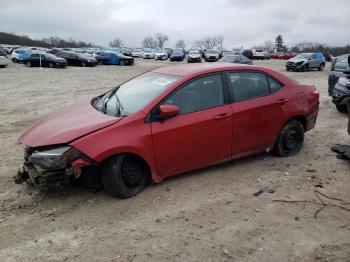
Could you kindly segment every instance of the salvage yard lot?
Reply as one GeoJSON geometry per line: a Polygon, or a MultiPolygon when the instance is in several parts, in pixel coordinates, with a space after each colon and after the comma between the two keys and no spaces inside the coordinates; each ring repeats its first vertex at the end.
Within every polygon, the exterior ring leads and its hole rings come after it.
{"type": "MultiPolygon", "coordinates": [[[[319,89],[321,96],[320,112],[315,129],[305,134],[305,146],[297,156],[286,158],[278,158],[265,153],[182,175],[151,186],[134,198],[123,200],[113,198],[102,191],[97,192],[76,188],[69,188],[49,194],[38,194],[25,185],[15,185],[12,178],[22,163],[23,153],[22,147],[16,144],[17,138],[30,125],[52,110],[71,103],[98,95],[134,76],[171,62],[136,60],[135,66],[128,67],[110,66],[98,66],[94,68],[38,69],[12,63],[0,72],[0,133],[1,137],[0,166],[0,261],[350,261],[350,212],[336,207],[326,206],[314,219],[314,214],[322,206],[308,203],[280,203],[272,200],[301,200],[320,201],[315,194],[315,190],[350,203],[350,186],[349,163],[336,158],[329,148],[336,143],[348,144],[347,116],[338,113],[327,94],[329,63],[323,72],[315,71],[299,73],[285,72],[283,60],[253,61],[258,64],[283,72],[304,84],[313,84],[319,89]],[[257,197],[252,195],[266,184],[272,190],[257,197]]],[[[324,202],[341,205],[339,201],[331,200],[321,196],[324,202]]]]}

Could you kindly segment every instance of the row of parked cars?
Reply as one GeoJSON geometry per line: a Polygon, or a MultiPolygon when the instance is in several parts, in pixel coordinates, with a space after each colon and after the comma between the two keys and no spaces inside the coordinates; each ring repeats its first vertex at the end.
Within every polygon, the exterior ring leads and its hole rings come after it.
{"type": "MultiPolygon", "coordinates": [[[[30,67],[38,66],[55,68],[59,67],[74,66],[96,66],[97,64],[122,65],[134,65],[134,58],[130,56],[126,56],[119,50],[91,51],[75,49],[70,49],[66,48],[62,49],[52,48],[54,49],[19,48],[14,50],[10,54],[6,54],[7,57],[15,63],[23,63],[30,67]]],[[[8,64],[8,60],[3,57],[0,61],[0,66],[5,66],[8,64]]]]}

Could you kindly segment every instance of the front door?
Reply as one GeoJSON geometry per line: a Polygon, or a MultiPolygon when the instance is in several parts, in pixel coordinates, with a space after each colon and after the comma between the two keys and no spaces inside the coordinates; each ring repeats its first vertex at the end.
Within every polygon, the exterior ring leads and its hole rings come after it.
{"type": "Polygon", "coordinates": [[[223,82],[221,74],[212,74],[197,78],[183,85],[165,99],[161,104],[169,104],[178,106],[181,109],[179,115],[169,119],[160,121],[156,120],[151,123],[152,134],[156,161],[159,174],[163,177],[169,176],[217,163],[230,158],[231,154],[232,132],[231,106],[225,103],[223,82]]]}

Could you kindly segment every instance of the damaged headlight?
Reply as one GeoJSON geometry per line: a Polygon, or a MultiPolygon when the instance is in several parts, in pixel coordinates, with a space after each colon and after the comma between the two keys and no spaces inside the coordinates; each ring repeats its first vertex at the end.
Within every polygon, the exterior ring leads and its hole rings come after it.
{"type": "Polygon", "coordinates": [[[36,164],[45,169],[57,169],[64,168],[69,160],[72,160],[76,158],[80,155],[80,152],[74,148],[69,146],[61,146],[63,147],[59,147],[52,149],[41,151],[36,151],[32,153],[32,155],[27,159],[34,164],[36,164]]]}

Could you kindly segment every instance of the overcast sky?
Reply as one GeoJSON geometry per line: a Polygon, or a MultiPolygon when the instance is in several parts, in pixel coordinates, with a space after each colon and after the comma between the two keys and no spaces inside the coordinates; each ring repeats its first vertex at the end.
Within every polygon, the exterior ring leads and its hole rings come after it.
{"type": "Polygon", "coordinates": [[[291,45],[303,41],[314,41],[334,45],[341,45],[350,44],[350,0],[334,0],[330,1],[320,0],[218,0],[176,0],[172,1],[152,0],[61,0],[57,1],[49,0],[0,0],[0,31],[11,32],[36,38],[55,36],[91,42],[105,46],[116,36],[122,39],[126,46],[136,47],[141,45],[143,37],[159,32],[167,34],[170,38],[167,45],[171,46],[180,38],[184,39],[187,47],[191,47],[194,41],[205,36],[224,35],[224,47],[229,48],[243,46],[247,48],[268,40],[274,40],[278,34],[282,34],[287,45],[291,45]]]}

